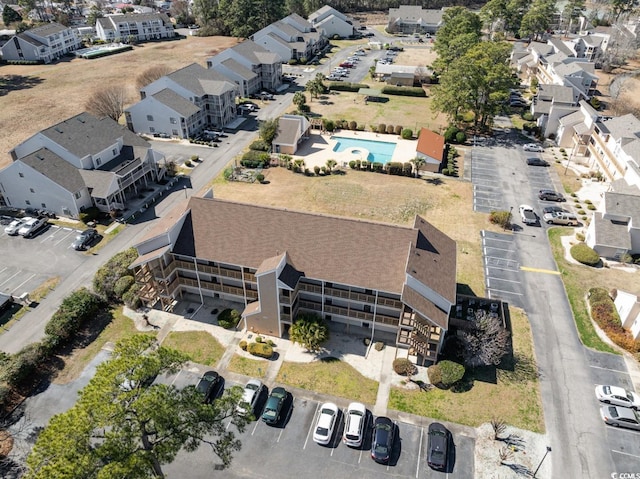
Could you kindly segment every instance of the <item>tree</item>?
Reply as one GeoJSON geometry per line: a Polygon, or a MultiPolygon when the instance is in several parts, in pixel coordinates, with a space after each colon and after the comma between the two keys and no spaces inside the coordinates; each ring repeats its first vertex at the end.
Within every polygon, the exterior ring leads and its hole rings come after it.
{"type": "Polygon", "coordinates": [[[226,467],[230,464],[233,451],[240,450],[241,444],[222,421],[230,416],[240,432],[244,430],[247,420],[235,411],[241,397],[240,388],[233,388],[211,404],[205,404],[201,394],[192,385],[178,391],[174,386],[148,383],[159,374],[176,372],[187,359],[181,352],[158,346],[154,337],[147,335],[134,335],[118,343],[110,360],[98,366],[95,376],[81,392],[79,401],[67,412],[54,416],[38,438],[27,460],[26,479],[53,478],[116,478],[125,477],[129,479],[164,477],[161,465],[171,462],[180,450],[193,451],[203,443],[208,444],[226,467]]]}
{"type": "Polygon", "coordinates": [[[2,16],[3,22],[7,27],[12,23],[19,22],[22,20],[22,16],[16,11],[8,5],[5,5],[3,9],[2,16]]]}
{"type": "Polygon", "coordinates": [[[473,329],[463,330],[460,337],[463,345],[463,357],[467,365],[471,367],[494,365],[498,365],[505,354],[509,352],[511,344],[509,331],[503,328],[501,321],[498,317],[493,317],[481,310],[477,312],[478,316],[474,322],[473,329]]]}
{"type": "Polygon", "coordinates": [[[162,77],[168,75],[172,70],[166,65],[161,64],[153,66],[146,69],[136,77],[136,88],[139,90],[162,77]]]}
{"type": "Polygon", "coordinates": [[[614,23],[618,21],[621,17],[625,17],[629,14],[634,10],[636,4],[636,0],[611,0],[610,5],[610,13],[614,23]]]}
{"type": "Polygon", "coordinates": [[[327,171],[332,172],[335,167],[337,164],[336,160],[332,159],[329,159],[326,161],[326,165],[327,171]]]}
{"type": "Polygon", "coordinates": [[[89,112],[101,118],[108,117],[117,122],[124,110],[124,105],[127,98],[127,92],[125,87],[120,85],[111,85],[104,88],[98,87],[87,101],[85,107],[89,112]]]}
{"type": "Polygon", "coordinates": [[[301,313],[289,329],[290,340],[303,346],[308,350],[312,352],[319,351],[322,343],[326,342],[329,338],[329,331],[327,326],[319,316],[312,314],[307,314],[301,313]]]}
{"type": "Polygon", "coordinates": [[[278,131],[279,123],[279,119],[277,118],[275,119],[267,120],[260,122],[259,131],[259,135],[262,140],[270,146],[277,135],[278,131]]]}
{"type": "Polygon", "coordinates": [[[424,158],[416,156],[411,161],[410,159],[410,163],[414,166],[415,178],[418,178],[420,168],[427,162],[424,158]]]}
{"type": "Polygon", "coordinates": [[[175,18],[177,24],[187,25],[195,23],[195,18],[191,14],[189,6],[189,2],[185,0],[174,0],[171,4],[170,11],[171,15],[175,18]]]}
{"type": "Polygon", "coordinates": [[[556,9],[554,0],[534,0],[529,10],[523,15],[520,28],[520,35],[524,38],[526,37],[530,39],[532,38],[536,40],[545,32],[549,29],[551,19],[556,11],[556,9]]]}
{"type": "Polygon", "coordinates": [[[312,98],[317,98],[325,92],[325,87],[323,82],[325,79],[324,75],[318,72],[313,80],[308,81],[306,85],[306,89],[310,94],[312,98]]]}
{"type": "Polygon", "coordinates": [[[438,31],[434,45],[434,50],[439,56],[433,63],[434,68],[440,72],[445,72],[454,59],[458,58],[475,45],[480,42],[482,23],[479,16],[465,8],[457,6],[446,9],[442,19],[443,25],[438,31]]]}
{"type": "Polygon", "coordinates": [[[566,29],[569,34],[572,30],[572,25],[575,20],[578,20],[585,10],[586,6],[585,4],[585,0],[569,0],[563,9],[561,17],[563,21],[568,23],[566,29]]]}
{"type": "Polygon", "coordinates": [[[96,272],[93,279],[93,289],[103,299],[109,301],[114,301],[118,300],[115,294],[115,285],[119,279],[130,274],[129,267],[138,256],[138,254],[135,248],[130,248],[116,254],[112,257],[102,266],[96,272]]]}
{"type": "Polygon", "coordinates": [[[91,8],[87,17],[87,24],[91,26],[95,26],[96,23],[98,18],[103,18],[104,14],[100,8],[95,5],[94,4],[91,8]]]}
{"type": "Polygon", "coordinates": [[[306,96],[301,92],[296,92],[293,97],[293,101],[294,105],[296,105],[298,111],[302,111],[304,107],[306,104],[306,96]]]}

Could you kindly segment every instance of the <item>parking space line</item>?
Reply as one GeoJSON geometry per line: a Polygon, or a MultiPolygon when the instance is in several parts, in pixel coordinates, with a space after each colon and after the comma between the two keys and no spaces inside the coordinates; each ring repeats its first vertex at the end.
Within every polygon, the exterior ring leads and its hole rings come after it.
{"type": "Polygon", "coordinates": [[[420,440],[419,445],[417,461],[416,473],[415,477],[418,478],[419,474],[420,466],[420,461],[422,446],[423,438],[424,428],[421,428],[420,440]]]}
{"type": "Polygon", "coordinates": [[[499,290],[500,289],[491,288],[490,293],[490,299],[491,297],[491,293],[492,291],[509,295],[510,294],[520,296],[524,296],[522,295],[524,294],[511,291],[499,290]]]}
{"type": "Polygon", "coordinates": [[[501,251],[506,251],[508,252],[515,251],[511,248],[501,248],[494,246],[487,246],[486,244],[484,248],[483,249],[486,257],[487,256],[492,256],[488,254],[487,253],[487,249],[491,249],[501,251]]]}
{"type": "Polygon", "coordinates": [[[0,286],[4,285],[5,284],[11,280],[21,272],[19,271],[18,271],[11,276],[5,281],[1,283],[0,282],[0,286]]]}
{"type": "Polygon", "coordinates": [[[69,233],[65,235],[58,241],[54,244],[57,245],[61,243],[61,242],[66,240],[72,233],[73,232],[69,232],[69,233]]]}
{"type": "Polygon", "coordinates": [[[15,291],[19,289],[19,288],[32,279],[37,275],[34,272],[29,278],[21,283],[17,286],[12,289],[15,291]]]}
{"type": "Polygon", "coordinates": [[[501,281],[502,281],[519,284],[521,283],[521,281],[511,280],[496,276],[497,277],[488,277],[487,280],[488,283],[490,279],[495,279],[501,281]]]}
{"type": "Polygon", "coordinates": [[[319,406],[320,408],[320,403],[318,403],[316,407],[316,409],[312,418],[312,421],[307,434],[303,447],[303,450],[305,450],[307,444],[309,439],[309,435],[310,435],[313,428],[314,424],[316,421],[316,416],[318,412],[319,406]]]}
{"type": "Polygon", "coordinates": [[[253,429],[251,433],[251,437],[252,436],[254,435],[256,430],[257,430],[258,425],[260,422],[261,421],[257,419],[253,429]]]}
{"type": "Polygon", "coordinates": [[[282,435],[284,431],[284,426],[280,431],[279,436],[278,434],[278,438],[276,442],[279,443],[282,435]]]}
{"type": "Polygon", "coordinates": [[[629,374],[628,371],[623,371],[609,368],[599,367],[601,366],[590,365],[589,367],[597,369],[619,373],[627,375],[629,374]]]}
{"type": "MultiPolygon", "coordinates": [[[[637,458],[640,458],[640,455],[637,455],[621,451],[615,450],[610,450],[615,453],[629,456],[637,458]]],[[[629,432],[634,432],[632,431],[626,431],[629,432]]]]}

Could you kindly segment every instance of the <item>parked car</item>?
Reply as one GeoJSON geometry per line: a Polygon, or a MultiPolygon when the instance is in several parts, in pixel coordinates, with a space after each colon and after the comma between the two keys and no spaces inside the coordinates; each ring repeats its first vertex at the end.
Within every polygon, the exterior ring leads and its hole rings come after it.
{"type": "Polygon", "coordinates": [[[560,207],[556,206],[548,206],[544,208],[543,209],[543,215],[550,213],[559,213],[568,212],[568,211],[560,207]]]}
{"type": "Polygon", "coordinates": [[[328,445],[331,441],[336,423],[338,418],[338,408],[336,404],[330,402],[322,404],[313,435],[313,440],[320,445],[328,445]]]}
{"type": "Polygon", "coordinates": [[[543,167],[550,166],[548,162],[540,158],[534,157],[529,157],[531,158],[527,158],[527,165],[532,166],[545,166],[543,167]]]}
{"type": "Polygon", "coordinates": [[[563,225],[574,226],[578,226],[579,222],[577,217],[573,214],[568,212],[559,212],[557,213],[548,213],[543,215],[543,219],[546,223],[551,224],[563,225]]]}
{"type": "Polygon", "coordinates": [[[6,226],[4,230],[6,234],[13,236],[19,235],[18,234],[19,230],[27,220],[32,219],[29,217],[24,217],[26,218],[12,220],[10,224],[6,226]]]}
{"type": "Polygon", "coordinates": [[[595,393],[598,400],[606,404],[611,404],[617,406],[632,408],[640,411],[640,396],[634,392],[626,390],[620,387],[607,385],[597,385],[595,389],[595,393]]]}
{"type": "Polygon", "coordinates": [[[343,441],[347,446],[354,447],[360,447],[363,441],[364,431],[367,420],[367,411],[365,405],[357,402],[354,402],[349,404],[347,409],[343,437],[343,441]]]}
{"type": "Polygon", "coordinates": [[[535,212],[531,206],[522,204],[519,208],[519,212],[521,216],[521,219],[524,224],[531,225],[536,225],[538,222],[538,218],[535,212]]]}
{"type": "Polygon", "coordinates": [[[18,234],[26,238],[30,238],[47,225],[47,218],[31,218],[27,221],[25,221],[18,231],[18,234]]]}
{"type": "Polygon", "coordinates": [[[353,63],[349,62],[344,62],[339,64],[339,66],[343,68],[351,68],[355,65],[353,63]]]}
{"type": "Polygon", "coordinates": [[[273,95],[270,93],[265,91],[261,91],[259,95],[262,100],[274,100],[274,95],[273,95]]]}
{"type": "Polygon", "coordinates": [[[534,143],[524,144],[523,149],[524,151],[533,152],[544,152],[544,148],[540,145],[534,143]]]}
{"type": "Polygon", "coordinates": [[[527,107],[530,105],[524,100],[511,99],[509,105],[512,107],[527,107]]]}
{"type": "Polygon", "coordinates": [[[237,412],[244,415],[247,414],[253,414],[261,393],[264,388],[262,382],[256,379],[250,379],[247,383],[244,389],[242,398],[237,407],[237,412]]]}
{"type": "Polygon", "coordinates": [[[215,371],[206,371],[196,386],[196,388],[203,396],[203,402],[208,404],[218,397],[221,391],[223,384],[223,378],[215,371]]]}
{"type": "Polygon", "coordinates": [[[640,413],[630,408],[609,405],[601,407],[601,416],[605,423],[617,427],[623,427],[638,430],[640,430],[640,413]]]}
{"type": "Polygon", "coordinates": [[[366,52],[363,50],[356,50],[358,51],[354,52],[354,55],[361,56],[366,56],[366,52]]]}
{"type": "Polygon", "coordinates": [[[450,433],[446,427],[439,423],[433,423],[429,425],[428,432],[427,462],[430,467],[437,470],[445,470],[447,466],[448,456],[448,448],[450,441],[450,433]]]}
{"type": "Polygon", "coordinates": [[[379,417],[374,420],[371,447],[371,456],[374,461],[384,464],[388,464],[390,459],[394,440],[395,424],[387,417],[379,417]]]}
{"type": "Polygon", "coordinates": [[[563,195],[553,190],[543,189],[541,189],[538,196],[540,200],[553,201],[561,202],[566,201],[566,200],[563,195]]]}
{"type": "Polygon", "coordinates": [[[277,424],[280,418],[283,406],[288,393],[283,387],[276,387],[271,392],[267,400],[262,416],[262,420],[269,425],[273,425],[277,424]]]}
{"type": "Polygon", "coordinates": [[[86,250],[91,244],[99,235],[96,229],[92,228],[88,228],[81,232],[76,238],[71,245],[75,250],[86,250]]]}

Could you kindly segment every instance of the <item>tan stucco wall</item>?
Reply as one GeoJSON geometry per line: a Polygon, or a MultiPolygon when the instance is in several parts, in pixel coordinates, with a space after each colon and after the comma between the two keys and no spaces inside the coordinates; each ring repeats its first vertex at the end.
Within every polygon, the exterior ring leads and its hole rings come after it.
{"type": "Polygon", "coordinates": [[[278,302],[278,298],[277,279],[275,271],[262,275],[257,278],[258,289],[260,305],[260,311],[246,317],[248,331],[280,337],[278,302]]]}

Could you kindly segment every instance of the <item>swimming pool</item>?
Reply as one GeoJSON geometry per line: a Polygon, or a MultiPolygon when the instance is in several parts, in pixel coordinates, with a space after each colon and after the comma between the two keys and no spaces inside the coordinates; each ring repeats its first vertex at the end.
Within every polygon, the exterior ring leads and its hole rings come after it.
{"type": "Polygon", "coordinates": [[[332,151],[339,152],[349,151],[354,160],[366,160],[370,162],[377,162],[385,164],[391,161],[394,151],[396,147],[396,143],[371,140],[348,138],[336,136],[332,136],[331,139],[336,140],[336,144],[332,151]]]}

